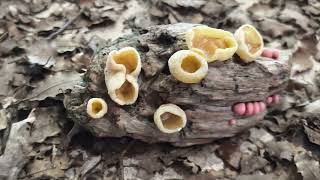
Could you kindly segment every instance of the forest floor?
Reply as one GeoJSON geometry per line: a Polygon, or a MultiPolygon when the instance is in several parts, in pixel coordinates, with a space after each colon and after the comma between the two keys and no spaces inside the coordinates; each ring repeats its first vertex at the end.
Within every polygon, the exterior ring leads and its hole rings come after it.
{"type": "Polygon", "coordinates": [[[0,179],[207,179],[268,180],[272,179],[289,180],[313,180],[320,179],[320,63],[320,2],[315,0],[190,0],[36,0],[9,0],[0,2],[0,169],[0,179]],[[267,47],[289,50],[294,54],[290,60],[292,67],[289,85],[282,95],[281,103],[269,108],[269,113],[260,124],[232,138],[222,139],[209,144],[182,148],[174,147],[169,144],[149,144],[129,138],[97,138],[68,119],[63,103],[64,86],[69,86],[87,70],[93,53],[89,45],[91,37],[98,36],[110,41],[127,34],[138,31],[152,25],[174,23],[178,22],[199,23],[232,31],[241,25],[247,23],[253,24],[263,35],[267,47]]]}

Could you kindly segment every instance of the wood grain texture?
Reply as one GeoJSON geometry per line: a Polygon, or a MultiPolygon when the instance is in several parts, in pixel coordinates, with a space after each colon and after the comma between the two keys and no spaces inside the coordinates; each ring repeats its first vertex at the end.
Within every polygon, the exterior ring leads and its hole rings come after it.
{"type": "Polygon", "coordinates": [[[180,24],[155,26],[134,34],[115,40],[103,48],[99,48],[91,63],[90,68],[83,79],[83,88],[73,89],[71,93],[65,96],[64,104],[71,119],[88,129],[94,134],[101,137],[108,136],[114,137],[129,136],[149,143],[162,142],[169,142],[177,146],[186,146],[207,143],[217,139],[234,136],[238,133],[255,125],[264,117],[265,113],[261,113],[250,117],[242,117],[235,115],[232,111],[232,105],[238,102],[263,101],[270,95],[278,93],[286,87],[289,77],[289,71],[290,67],[288,63],[289,55],[285,52],[281,52],[280,60],[273,60],[266,58],[258,58],[255,62],[248,64],[242,63],[236,55],[231,59],[223,62],[217,61],[209,64],[209,73],[201,83],[191,85],[182,83],[176,80],[170,75],[167,65],[168,58],[176,51],[187,48],[184,38],[184,33],[189,29],[197,25],[193,24],[178,23],[180,24]],[[142,70],[138,81],[140,86],[139,97],[135,104],[127,106],[117,106],[108,96],[104,80],[104,72],[105,62],[109,52],[127,46],[135,47],[140,54],[142,62],[142,70]],[[186,127],[178,133],[170,134],[165,134],[158,130],[153,121],[153,114],[158,106],[165,103],[172,103],[178,105],[186,112],[188,121],[186,127]],[[85,110],[87,101],[93,97],[100,97],[105,99],[109,107],[108,114],[102,118],[93,120],[88,117],[85,110]],[[228,122],[231,119],[237,119],[237,124],[231,127],[228,122]]]}

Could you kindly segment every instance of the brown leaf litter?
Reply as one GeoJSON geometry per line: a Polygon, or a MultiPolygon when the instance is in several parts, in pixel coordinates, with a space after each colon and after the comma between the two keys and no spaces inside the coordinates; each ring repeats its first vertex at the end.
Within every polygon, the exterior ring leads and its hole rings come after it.
{"type": "Polygon", "coordinates": [[[13,0],[0,2],[0,108],[0,177],[6,179],[34,179],[38,178],[65,179],[229,179],[247,180],[254,179],[302,179],[307,180],[320,179],[319,168],[320,152],[319,89],[320,85],[319,76],[320,45],[319,40],[320,16],[320,3],[316,1],[274,1],[214,0],[210,1],[200,0],[193,1],[177,0],[151,0],[146,2],[139,0],[82,0],[78,2],[57,0],[13,0]],[[262,124],[247,131],[236,137],[220,140],[212,144],[183,148],[175,148],[167,144],[146,144],[139,141],[128,147],[132,140],[127,138],[102,138],[94,137],[79,127],[68,137],[71,142],[65,142],[68,133],[74,124],[67,118],[59,96],[68,93],[70,87],[78,85],[81,74],[87,70],[89,62],[93,54],[94,44],[90,44],[92,38],[113,39],[132,32],[136,32],[152,25],[173,23],[184,22],[202,23],[214,27],[226,29],[234,28],[244,23],[250,23],[263,33],[266,46],[289,50],[294,53],[291,62],[292,66],[291,81],[279,105],[272,108],[262,124]]]}

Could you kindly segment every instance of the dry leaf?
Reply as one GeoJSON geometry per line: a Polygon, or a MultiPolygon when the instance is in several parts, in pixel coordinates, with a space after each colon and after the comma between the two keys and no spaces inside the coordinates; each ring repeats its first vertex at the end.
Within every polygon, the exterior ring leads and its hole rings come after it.
{"type": "Polygon", "coordinates": [[[3,61],[1,66],[0,73],[0,87],[1,85],[0,92],[0,97],[4,96],[4,97],[8,96],[11,89],[10,87],[10,83],[13,79],[13,75],[14,75],[16,70],[16,66],[15,63],[8,64],[8,62],[7,61],[3,61]]]}
{"type": "Polygon", "coordinates": [[[259,128],[252,128],[248,131],[250,131],[250,135],[249,139],[254,143],[258,141],[262,143],[267,143],[274,140],[274,136],[273,136],[268,132],[264,129],[262,128],[257,129],[259,128]]]}
{"type": "Polygon", "coordinates": [[[43,11],[40,13],[35,15],[36,18],[40,18],[44,19],[49,17],[52,15],[50,14],[58,13],[62,11],[62,8],[60,4],[56,3],[52,3],[50,7],[44,11],[43,11]]]}
{"type": "Polygon", "coordinates": [[[304,111],[309,113],[318,114],[320,113],[320,100],[315,100],[317,101],[314,101],[304,107],[304,111]]]}
{"type": "Polygon", "coordinates": [[[101,158],[100,154],[99,156],[95,156],[91,157],[84,163],[80,169],[79,174],[80,172],[79,177],[80,179],[84,177],[87,173],[99,163],[100,163],[101,159],[101,158]]]}
{"type": "Polygon", "coordinates": [[[54,97],[57,95],[65,92],[65,90],[70,89],[76,88],[76,87],[81,85],[82,81],[82,74],[81,74],[74,72],[57,72],[56,74],[50,75],[44,80],[37,83],[31,84],[36,88],[32,90],[32,91],[24,100],[34,101],[37,100],[42,100],[48,97],[54,97]]]}
{"type": "Polygon", "coordinates": [[[28,46],[27,52],[28,62],[32,64],[36,64],[41,65],[48,68],[55,64],[55,56],[58,54],[56,54],[54,49],[47,40],[40,40],[39,41],[35,41],[29,48],[28,46]]]}
{"type": "MultiPolygon", "coordinates": [[[[280,9],[280,7],[270,7],[269,5],[265,4],[254,4],[253,6],[248,9],[249,13],[253,15],[252,16],[254,19],[261,20],[267,17],[267,18],[271,18],[275,16],[278,12],[280,9]]],[[[248,1],[246,2],[250,2],[252,1],[248,1]]]]}
{"type": "Polygon", "coordinates": [[[55,108],[41,108],[34,111],[33,112],[35,116],[36,120],[33,124],[30,135],[30,137],[32,140],[32,142],[40,143],[44,141],[47,137],[57,136],[60,132],[60,128],[57,121],[60,117],[59,116],[59,109],[55,108]],[[33,132],[32,129],[36,129],[33,132]]]}
{"type": "Polygon", "coordinates": [[[180,6],[182,7],[189,8],[193,8],[198,9],[205,4],[206,4],[206,1],[204,0],[163,0],[161,1],[171,6],[172,7],[176,8],[180,6]]]}
{"type": "Polygon", "coordinates": [[[26,171],[27,169],[28,174],[30,174],[32,178],[50,177],[53,178],[61,178],[65,177],[65,170],[68,169],[70,161],[68,157],[65,156],[67,155],[64,155],[53,158],[51,156],[47,157],[48,156],[42,157],[37,157],[26,166],[26,171]]]}
{"type": "Polygon", "coordinates": [[[81,47],[80,40],[82,39],[78,37],[82,36],[80,35],[82,34],[76,31],[72,31],[74,32],[69,32],[66,34],[55,39],[53,45],[54,49],[59,53],[63,53],[70,52],[74,51],[76,48],[81,47]]]}
{"type": "Polygon", "coordinates": [[[33,113],[30,113],[29,117],[26,119],[22,121],[15,123],[13,123],[11,129],[10,134],[8,138],[4,152],[0,157],[0,178],[3,179],[17,179],[17,177],[20,171],[28,160],[27,155],[27,153],[31,151],[32,149],[31,143],[33,143],[29,141],[29,136],[31,124],[35,121],[35,117],[33,113]]]}
{"type": "Polygon", "coordinates": [[[307,135],[308,138],[310,142],[314,143],[315,144],[320,145],[320,126],[318,127],[314,127],[312,128],[306,125],[304,125],[304,130],[307,135]]]}
{"type": "Polygon", "coordinates": [[[179,180],[180,179],[184,179],[183,176],[180,175],[177,171],[172,168],[168,167],[170,168],[166,168],[161,172],[156,172],[153,178],[150,179],[152,180],[156,180],[171,179],[179,180]]]}
{"type": "Polygon", "coordinates": [[[305,87],[310,93],[314,93],[318,92],[319,87],[317,79],[320,71],[320,63],[314,60],[314,58],[310,57],[309,59],[305,59],[306,62],[307,60],[310,64],[307,69],[305,65],[299,64],[297,63],[292,65],[292,70],[290,79],[295,83],[296,83],[305,87]]]}
{"type": "Polygon", "coordinates": [[[241,159],[241,173],[246,174],[248,174],[260,169],[264,168],[268,163],[269,162],[265,159],[259,156],[257,156],[243,155],[241,159]]]}
{"type": "Polygon", "coordinates": [[[312,29],[308,26],[310,22],[310,19],[306,16],[304,16],[298,6],[292,5],[291,6],[287,6],[281,13],[279,17],[283,22],[290,23],[294,23],[299,26],[305,31],[308,31],[308,33],[311,33],[312,29]]]}
{"type": "Polygon", "coordinates": [[[292,34],[296,31],[294,27],[290,25],[281,23],[282,22],[277,21],[273,19],[265,18],[263,21],[259,22],[260,28],[263,31],[264,35],[268,35],[269,36],[272,38],[277,38],[286,35],[288,35],[292,34]]]}
{"type": "Polygon", "coordinates": [[[235,179],[238,180],[275,180],[276,178],[276,176],[272,174],[269,174],[265,175],[240,175],[235,179]]]}
{"type": "Polygon", "coordinates": [[[294,160],[299,173],[302,175],[303,179],[304,180],[313,180],[320,179],[320,170],[319,161],[313,160],[315,159],[306,152],[307,151],[302,151],[295,155],[294,160]]]}
{"type": "Polygon", "coordinates": [[[29,114],[28,118],[24,120],[19,122],[13,123],[11,129],[10,134],[8,138],[4,152],[0,157],[0,178],[16,179],[24,165],[29,160],[28,156],[32,151],[33,147],[33,143],[40,142],[44,140],[48,137],[56,135],[61,131],[57,124],[59,113],[57,108],[43,108],[39,109],[35,109],[29,114]]]}
{"type": "Polygon", "coordinates": [[[200,170],[204,172],[206,171],[210,171],[214,170],[215,171],[219,171],[224,169],[224,164],[222,160],[215,155],[215,150],[217,149],[213,147],[215,146],[210,145],[212,146],[208,146],[201,148],[201,150],[195,153],[193,153],[187,156],[187,159],[194,164],[202,169],[200,170]]]}
{"type": "Polygon", "coordinates": [[[266,150],[270,155],[271,156],[275,157],[281,160],[282,159],[289,160],[287,161],[292,161],[294,156],[295,150],[296,147],[294,145],[287,141],[271,141],[266,144],[267,148],[266,150]]]}
{"type": "Polygon", "coordinates": [[[10,114],[8,113],[7,112],[5,109],[1,109],[0,112],[0,130],[6,129],[8,124],[8,122],[10,119],[10,114]]]}
{"type": "Polygon", "coordinates": [[[220,158],[224,160],[225,163],[231,166],[233,167],[231,168],[239,169],[240,165],[240,161],[241,159],[242,153],[240,150],[240,142],[227,141],[220,145],[220,146],[217,151],[220,158]]]}

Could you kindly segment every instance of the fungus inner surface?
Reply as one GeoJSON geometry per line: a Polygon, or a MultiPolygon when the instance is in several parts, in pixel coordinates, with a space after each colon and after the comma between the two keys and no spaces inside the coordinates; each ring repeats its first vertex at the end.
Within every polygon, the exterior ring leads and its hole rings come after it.
{"type": "Polygon", "coordinates": [[[203,50],[205,53],[210,55],[214,53],[218,48],[221,49],[225,49],[230,47],[229,43],[225,40],[226,39],[220,38],[210,37],[200,32],[195,31],[194,34],[194,36],[192,40],[192,44],[193,48],[197,48],[203,50]]]}
{"type": "Polygon", "coordinates": [[[116,54],[114,54],[113,58],[116,63],[118,64],[122,64],[126,67],[127,73],[131,73],[132,72],[137,68],[138,62],[138,58],[136,53],[132,50],[128,51],[126,51],[116,54]]]}
{"type": "Polygon", "coordinates": [[[161,114],[160,118],[163,124],[164,128],[172,130],[173,129],[181,128],[183,125],[183,121],[181,117],[171,113],[167,112],[166,112],[162,114],[161,114]]]}
{"type": "Polygon", "coordinates": [[[183,70],[189,73],[193,73],[197,71],[201,67],[201,63],[199,61],[195,56],[190,56],[190,55],[186,57],[182,60],[182,62],[181,66],[183,70]]]}
{"type": "Polygon", "coordinates": [[[256,31],[255,32],[252,28],[248,27],[244,27],[245,37],[245,42],[247,45],[250,53],[255,53],[260,49],[261,45],[260,39],[256,31]]]}
{"type": "Polygon", "coordinates": [[[96,101],[92,103],[92,112],[96,114],[100,112],[102,109],[103,108],[101,103],[97,101],[96,101]]]}
{"type": "Polygon", "coordinates": [[[127,101],[133,99],[135,94],[135,90],[133,85],[128,81],[126,80],[120,88],[116,90],[116,94],[119,99],[123,101],[127,101]]]}

